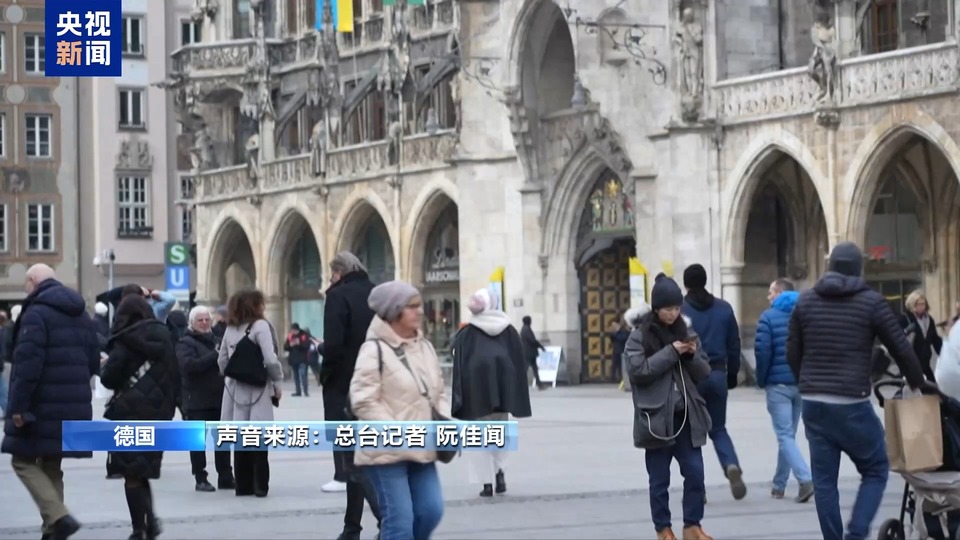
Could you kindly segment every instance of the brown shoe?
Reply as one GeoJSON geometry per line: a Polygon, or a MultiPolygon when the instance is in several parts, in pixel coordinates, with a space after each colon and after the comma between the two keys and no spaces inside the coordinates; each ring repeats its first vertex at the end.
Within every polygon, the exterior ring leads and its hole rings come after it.
{"type": "Polygon", "coordinates": [[[700,526],[694,526],[690,527],[685,527],[683,530],[683,540],[714,540],[711,536],[707,535],[700,526]]]}
{"type": "Polygon", "coordinates": [[[657,532],[657,540],[677,540],[671,528],[667,527],[657,532]]]}

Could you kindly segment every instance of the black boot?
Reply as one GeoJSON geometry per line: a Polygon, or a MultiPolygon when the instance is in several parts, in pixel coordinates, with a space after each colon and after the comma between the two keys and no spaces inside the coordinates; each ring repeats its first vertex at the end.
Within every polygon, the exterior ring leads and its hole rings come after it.
{"type": "Polygon", "coordinates": [[[218,489],[225,490],[234,490],[236,486],[235,484],[235,480],[232,474],[228,475],[223,475],[218,477],[218,489]]]}
{"type": "Polygon", "coordinates": [[[151,487],[148,480],[144,480],[144,485],[143,487],[145,500],[146,520],[146,538],[149,540],[153,540],[161,534],[162,528],[159,520],[155,514],[151,487]]]}
{"type": "Polygon", "coordinates": [[[200,492],[215,492],[216,488],[210,483],[205,475],[197,475],[196,480],[195,491],[200,492]]]}
{"type": "Polygon", "coordinates": [[[478,496],[483,497],[492,497],[493,495],[493,485],[491,484],[484,484],[483,489],[478,496]]]}
{"type": "Polygon", "coordinates": [[[145,538],[146,520],[145,498],[144,493],[143,486],[139,485],[125,485],[125,495],[131,519],[131,523],[133,531],[127,540],[141,540],[145,538]]]}
{"type": "Polygon", "coordinates": [[[506,492],[506,488],[505,477],[503,470],[498,470],[495,479],[496,483],[495,492],[498,494],[502,494],[506,492]]]}

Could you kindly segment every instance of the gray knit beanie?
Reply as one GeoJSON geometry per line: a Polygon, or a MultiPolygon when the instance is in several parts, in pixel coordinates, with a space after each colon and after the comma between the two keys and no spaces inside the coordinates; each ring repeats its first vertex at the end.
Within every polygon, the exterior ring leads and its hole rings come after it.
{"type": "Polygon", "coordinates": [[[368,300],[369,307],[382,319],[387,322],[392,322],[398,319],[403,310],[412,299],[420,295],[419,291],[413,286],[408,283],[400,281],[390,281],[377,286],[371,291],[368,300]]]}

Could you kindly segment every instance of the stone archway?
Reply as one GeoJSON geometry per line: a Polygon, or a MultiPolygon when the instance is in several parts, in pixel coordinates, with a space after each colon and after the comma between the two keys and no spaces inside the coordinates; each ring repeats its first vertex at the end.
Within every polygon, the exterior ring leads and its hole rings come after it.
{"type": "Polygon", "coordinates": [[[314,336],[323,336],[323,310],[324,268],[318,243],[310,225],[300,211],[291,209],[283,214],[269,248],[267,263],[269,270],[265,281],[268,299],[281,303],[284,316],[283,326],[295,322],[305,329],[309,329],[314,336]]]}
{"type": "Polygon", "coordinates": [[[207,261],[206,301],[226,303],[230,295],[240,290],[255,287],[257,282],[257,268],[256,261],[250,240],[243,228],[237,221],[228,218],[221,225],[213,237],[207,261]]]}
{"type": "Polygon", "coordinates": [[[958,223],[957,207],[960,203],[960,191],[954,166],[942,146],[911,126],[901,126],[890,131],[872,154],[873,159],[862,169],[864,174],[858,179],[850,211],[850,238],[864,247],[867,259],[864,271],[868,283],[886,297],[896,312],[903,312],[905,297],[914,290],[925,289],[935,316],[952,315],[959,276],[947,270],[957,265],[950,257],[955,256],[958,223]]]}
{"type": "Polygon", "coordinates": [[[826,221],[822,205],[810,176],[802,165],[787,153],[781,151],[772,153],[762,169],[757,169],[751,196],[736,212],[745,217],[743,236],[743,268],[739,286],[741,303],[738,315],[745,349],[752,348],[758,319],[761,313],[769,307],[768,288],[773,281],[782,278],[792,281],[798,289],[810,285],[824,269],[824,262],[829,246],[826,221]]]}
{"type": "Polygon", "coordinates": [[[337,251],[349,251],[355,254],[366,266],[371,279],[375,284],[396,279],[396,252],[392,236],[383,215],[367,200],[361,199],[345,210],[344,216],[338,237],[337,251]]]}

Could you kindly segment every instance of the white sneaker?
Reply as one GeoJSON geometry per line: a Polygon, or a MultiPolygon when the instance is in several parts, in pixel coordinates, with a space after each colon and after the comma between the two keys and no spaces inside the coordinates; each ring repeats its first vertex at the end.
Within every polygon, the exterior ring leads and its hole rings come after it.
{"type": "Polygon", "coordinates": [[[333,480],[321,486],[321,491],[327,493],[346,492],[346,483],[333,480]]]}

